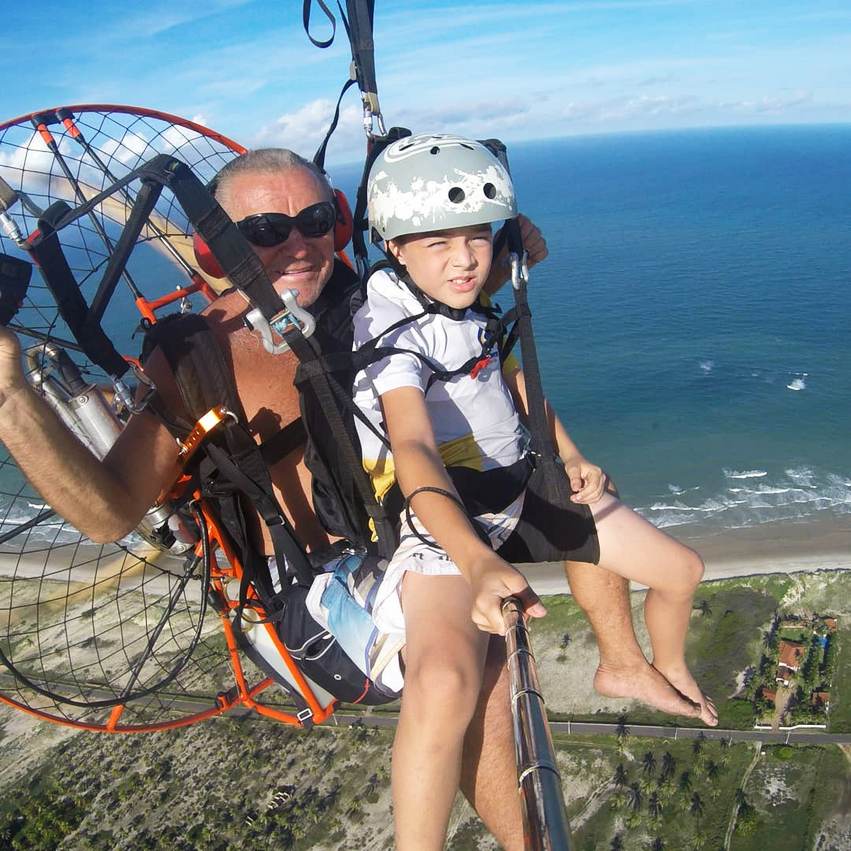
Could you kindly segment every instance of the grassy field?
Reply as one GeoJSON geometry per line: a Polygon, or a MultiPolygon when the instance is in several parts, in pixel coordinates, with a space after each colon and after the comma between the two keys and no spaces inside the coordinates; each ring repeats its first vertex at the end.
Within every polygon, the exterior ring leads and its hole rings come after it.
{"type": "Polygon", "coordinates": [[[733,847],[738,851],[760,851],[769,848],[773,851],[796,851],[813,847],[848,848],[851,841],[851,832],[835,838],[827,846],[818,844],[821,826],[837,812],[848,812],[849,794],[848,761],[839,748],[802,747],[790,748],[766,747],[749,779],[745,790],[747,798],[757,813],[756,828],[750,835],[735,834],[733,847]]]}
{"type": "MultiPolygon", "coordinates": [[[[763,650],[763,639],[777,611],[786,614],[818,612],[837,616],[839,648],[831,697],[829,728],[832,732],[851,732],[851,638],[851,573],[824,572],[816,574],[754,576],[702,584],[696,594],[686,650],[687,659],[696,678],[718,706],[721,726],[730,729],[751,729],[756,719],[750,702],[733,698],[748,673],[758,666],[763,650]]],[[[568,634],[570,641],[558,657],[563,665],[569,667],[573,657],[594,646],[593,635],[584,617],[571,596],[545,598],[549,614],[543,621],[534,623],[533,636],[536,654],[542,656],[541,672],[548,708],[553,717],[565,720],[615,720],[624,709],[622,703],[601,701],[566,712],[546,694],[552,679],[559,674],[546,664],[548,650],[552,656],[568,634]]],[[[632,703],[627,710],[631,723],[673,726],[684,721],[632,703]]],[[[634,617],[639,636],[646,645],[641,618],[642,594],[634,594],[634,617]]]]}
{"type": "Polygon", "coordinates": [[[851,733],[851,627],[847,619],[842,628],[838,629],[836,636],[837,644],[836,666],[833,685],[831,692],[831,703],[829,715],[829,728],[832,733],[851,733]]]}

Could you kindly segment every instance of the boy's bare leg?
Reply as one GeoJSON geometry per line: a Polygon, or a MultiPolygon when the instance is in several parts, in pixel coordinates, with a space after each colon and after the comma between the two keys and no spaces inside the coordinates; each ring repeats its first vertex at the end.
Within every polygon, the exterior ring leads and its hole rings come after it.
{"type": "Polygon", "coordinates": [[[461,576],[426,576],[408,571],[402,583],[402,601],[406,624],[407,642],[404,652],[405,666],[405,685],[394,745],[391,778],[396,822],[396,848],[402,851],[438,851],[444,847],[447,824],[460,780],[462,755],[466,733],[475,712],[481,688],[488,637],[477,629],[470,618],[472,595],[469,583],[461,576]]]}
{"type": "Polygon", "coordinates": [[[572,594],[588,618],[597,639],[600,661],[594,681],[595,688],[600,694],[611,697],[632,698],[668,713],[692,717],[700,717],[700,707],[682,696],[658,670],[649,664],[640,647],[635,636],[630,605],[628,581],[614,573],[591,564],[566,562],[565,566],[572,594]]]}
{"type": "Polygon", "coordinates": [[[482,690],[464,744],[460,789],[504,851],[521,851],[524,847],[522,817],[518,787],[504,638],[493,635],[490,640],[482,690]]]}
{"type": "Polygon", "coordinates": [[[644,610],[645,622],[654,652],[653,666],[681,694],[700,706],[699,717],[708,725],[717,726],[718,718],[713,702],[703,693],[688,669],[684,657],[685,640],[691,616],[693,594],[703,575],[704,567],[701,559],[695,552],[655,527],[610,494],[605,495],[590,506],[595,519],[600,547],[600,567],[648,586],[644,610]]]}

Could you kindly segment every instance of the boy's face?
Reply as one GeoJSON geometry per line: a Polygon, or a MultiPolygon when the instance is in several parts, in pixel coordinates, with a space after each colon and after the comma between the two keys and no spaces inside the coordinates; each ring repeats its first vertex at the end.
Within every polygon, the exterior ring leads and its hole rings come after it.
{"type": "Polygon", "coordinates": [[[390,239],[386,245],[395,258],[406,267],[413,282],[431,298],[454,308],[466,308],[475,301],[489,274],[492,258],[492,231],[490,223],[438,231],[404,238],[399,241],[390,239]]]}

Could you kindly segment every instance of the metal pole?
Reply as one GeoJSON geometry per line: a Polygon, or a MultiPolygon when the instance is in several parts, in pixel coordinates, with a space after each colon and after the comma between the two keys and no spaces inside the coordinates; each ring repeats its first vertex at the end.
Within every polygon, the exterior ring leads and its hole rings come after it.
{"type": "Polygon", "coordinates": [[[510,696],[514,726],[515,749],[518,772],[518,784],[523,814],[525,847],[534,851],[569,851],[569,825],[566,815],[560,776],[557,765],[543,698],[538,681],[536,666],[528,633],[523,616],[523,607],[518,599],[511,597],[503,601],[502,611],[506,629],[510,696]]]}

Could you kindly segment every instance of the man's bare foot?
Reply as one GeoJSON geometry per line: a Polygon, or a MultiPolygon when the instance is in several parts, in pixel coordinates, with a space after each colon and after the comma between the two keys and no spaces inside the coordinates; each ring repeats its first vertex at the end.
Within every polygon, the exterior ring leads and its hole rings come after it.
{"type": "Polygon", "coordinates": [[[669,714],[678,715],[695,718],[702,717],[703,707],[680,693],[663,674],[646,662],[646,660],[631,666],[620,666],[616,668],[600,665],[594,679],[595,690],[602,695],[610,697],[631,698],[669,714]]]}
{"type": "Polygon", "coordinates": [[[700,706],[699,717],[708,726],[713,727],[718,725],[718,714],[713,700],[703,693],[687,668],[667,670],[655,669],[681,694],[700,706]]]}

